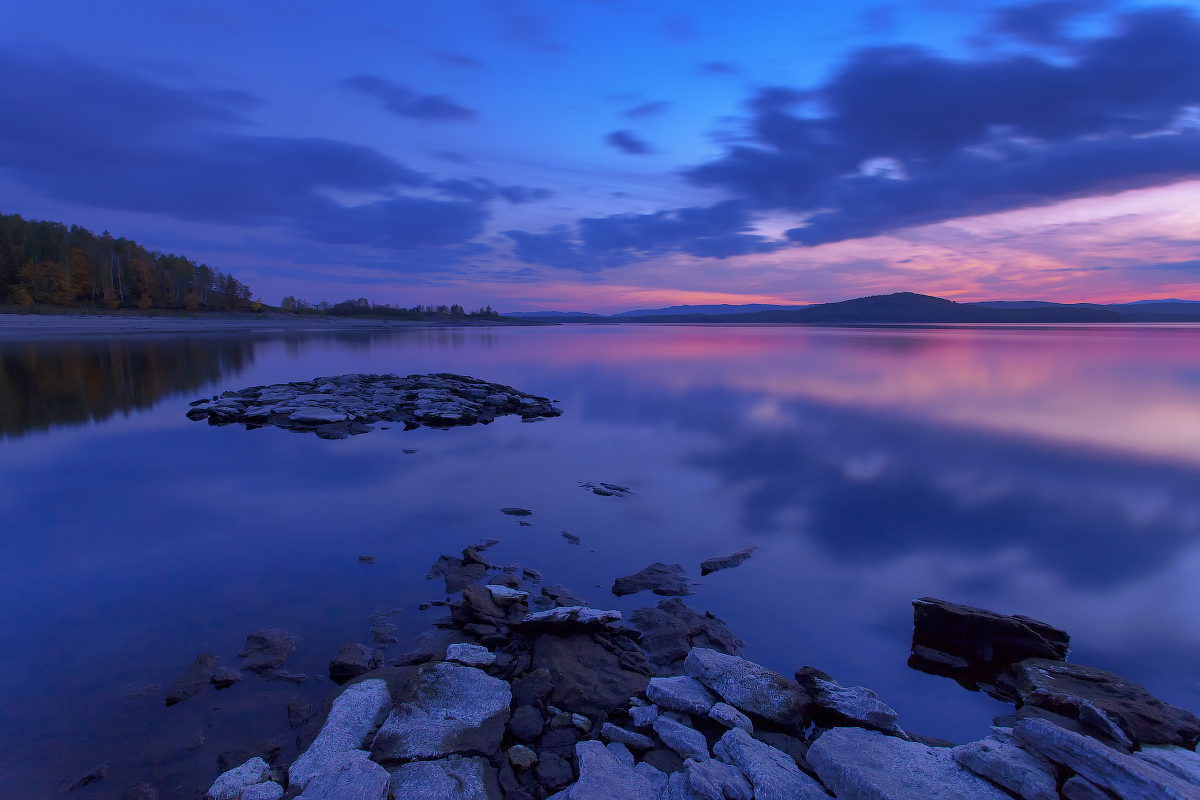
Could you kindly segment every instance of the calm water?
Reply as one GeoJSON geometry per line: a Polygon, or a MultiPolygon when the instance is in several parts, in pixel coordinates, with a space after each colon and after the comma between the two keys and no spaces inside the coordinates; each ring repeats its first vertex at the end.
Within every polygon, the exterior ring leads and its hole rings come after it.
{"type": "Polygon", "coordinates": [[[491,560],[533,566],[600,606],[629,610],[658,600],[649,594],[613,599],[611,581],[657,560],[686,563],[697,577],[699,560],[757,544],[757,554],[739,568],[705,577],[688,603],[721,616],[746,643],[745,655],[787,673],[805,664],[877,690],[910,730],[961,741],[982,735],[991,716],[1012,708],[906,667],[913,597],[929,595],[1042,618],[1073,633],[1073,660],[1121,672],[1177,705],[1200,709],[1200,327],[857,329],[625,326],[447,330],[301,336],[126,338],[0,344],[0,603],[0,768],[6,798],[46,797],[101,761],[111,761],[109,778],[71,797],[118,797],[127,782],[149,780],[168,798],[192,796],[215,776],[217,754],[246,740],[285,733],[287,700],[325,696],[329,682],[263,683],[256,679],[164,709],[162,692],[128,700],[128,689],[172,682],[198,652],[211,651],[229,665],[251,629],[279,625],[304,639],[287,668],[317,675],[343,643],[370,640],[368,615],[393,608],[402,652],[438,610],[418,612],[417,603],[443,596],[424,575],[435,558],[486,537],[501,538],[491,560]],[[332,442],[271,428],[212,427],[185,419],[186,401],[229,388],[363,372],[461,372],[561,400],[564,416],[528,425],[514,418],[448,431],[392,429],[332,442]],[[633,486],[631,498],[601,498],[578,486],[588,480],[633,486]],[[513,504],[535,510],[528,528],[497,511],[513,504]],[[585,541],[573,547],[559,535],[565,528],[585,541]]]}

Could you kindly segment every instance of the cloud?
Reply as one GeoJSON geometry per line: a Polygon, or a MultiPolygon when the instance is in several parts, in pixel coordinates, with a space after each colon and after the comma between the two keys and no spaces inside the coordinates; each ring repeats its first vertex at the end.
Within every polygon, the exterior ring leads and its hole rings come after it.
{"type": "Polygon", "coordinates": [[[480,69],[483,65],[479,59],[455,53],[442,51],[429,53],[430,57],[446,65],[464,69],[480,69]]]}
{"type": "Polygon", "coordinates": [[[623,152],[630,155],[638,155],[649,154],[651,150],[648,143],[638,138],[632,131],[620,130],[609,133],[605,138],[606,143],[623,152]]]}
{"type": "Polygon", "coordinates": [[[340,81],[342,85],[380,100],[386,110],[395,115],[419,120],[440,122],[473,120],[478,116],[476,111],[465,107],[442,95],[422,95],[402,84],[378,76],[365,74],[340,81]]]}
{"type": "Polygon", "coordinates": [[[667,101],[654,101],[626,110],[622,115],[631,119],[641,119],[658,115],[664,112],[670,107],[671,103],[667,101]]]}
{"type": "Polygon", "coordinates": [[[1189,106],[1200,104],[1200,24],[1194,14],[1179,8],[1151,8],[1122,16],[1114,33],[1071,43],[1069,64],[1023,55],[973,60],[945,58],[916,47],[869,48],[858,52],[824,85],[809,91],[787,88],[763,89],[750,102],[749,139],[730,146],[722,158],[684,172],[696,186],[724,188],[757,209],[781,209],[810,215],[807,225],[789,231],[790,239],[808,245],[877,234],[902,227],[1144,186],[1161,185],[1200,175],[1200,133],[1171,128],[1189,106]]]}
{"type": "Polygon", "coordinates": [[[1037,45],[1060,45],[1068,42],[1065,32],[1068,25],[1078,17],[1101,10],[1106,4],[1100,0],[1043,0],[1035,3],[1003,7],[994,11],[989,31],[995,34],[1012,37],[1037,45]]]}
{"type": "Polygon", "coordinates": [[[701,75],[706,76],[730,75],[740,72],[740,68],[736,65],[730,62],[716,61],[702,62],[698,67],[698,71],[701,75]]]}
{"type": "Polygon", "coordinates": [[[501,186],[485,178],[476,177],[469,179],[451,179],[432,182],[431,186],[448,195],[476,203],[485,203],[498,197],[514,204],[528,203],[549,198],[553,194],[548,190],[517,185],[501,186]]]}

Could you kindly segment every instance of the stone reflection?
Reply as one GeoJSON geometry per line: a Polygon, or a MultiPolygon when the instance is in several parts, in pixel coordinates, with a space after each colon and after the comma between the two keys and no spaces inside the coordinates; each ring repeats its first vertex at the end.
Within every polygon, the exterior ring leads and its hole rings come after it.
{"type": "Polygon", "coordinates": [[[17,438],[31,431],[44,431],[59,425],[77,425],[106,419],[114,414],[147,408],[167,395],[198,391],[224,376],[238,373],[253,363],[255,338],[206,336],[200,337],[138,338],[0,343],[0,438],[17,438]]]}

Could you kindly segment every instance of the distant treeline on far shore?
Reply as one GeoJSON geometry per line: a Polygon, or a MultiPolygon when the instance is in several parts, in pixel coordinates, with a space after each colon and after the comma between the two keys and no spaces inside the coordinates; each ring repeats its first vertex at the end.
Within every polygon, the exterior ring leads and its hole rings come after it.
{"type": "Polygon", "coordinates": [[[287,295],[281,302],[280,310],[293,313],[364,317],[384,317],[400,319],[427,319],[433,317],[458,317],[497,318],[501,315],[489,306],[467,312],[462,305],[418,305],[409,307],[387,304],[377,304],[365,298],[350,299],[334,304],[326,302],[313,303],[287,295]]]}
{"type": "Polygon", "coordinates": [[[97,235],[85,228],[51,221],[27,220],[18,215],[0,215],[0,301],[28,308],[34,304],[112,309],[259,310],[262,304],[251,300],[251,290],[233,276],[182,256],[151,251],[131,239],[115,238],[107,231],[97,235]]]}

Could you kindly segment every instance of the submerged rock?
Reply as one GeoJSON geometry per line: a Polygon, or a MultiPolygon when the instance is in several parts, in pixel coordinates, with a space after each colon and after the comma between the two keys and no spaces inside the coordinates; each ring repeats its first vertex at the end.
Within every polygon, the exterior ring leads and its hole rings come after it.
{"type": "Polygon", "coordinates": [[[68,787],[68,792],[73,791],[103,780],[106,778],[109,770],[109,764],[105,763],[97,766],[75,779],[68,787]]]}
{"type": "Polygon", "coordinates": [[[370,671],[374,665],[371,649],[361,643],[346,644],[331,661],[329,667],[329,678],[336,684],[341,685],[370,671]]]}
{"type": "Polygon", "coordinates": [[[717,571],[728,569],[738,566],[751,557],[757,548],[752,546],[738,551],[728,556],[712,558],[701,562],[701,575],[706,576],[717,571]]]}
{"type": "Polygon", "coordinates": [[[692,594],[692,589],[687,579],[684,567],[680,564],[665,564],[661,562],[655,562],[635,574],[617,579],[613,584],[612,593],[618,597],[636,593],[643,590],[650,590],[655,594],[663,596],[679,596],[692,594]]]}
{"type": "Polygon", "coordinates": [[[211,680],[216,690],[226,689],[243,680],[243,675],[241,670],[222,667],[214,669],[211,680]]]}
{"type": "Polygon", "coordinates": [[[246,646],[237,656],[247,659],[242,668],[258,675],[268,677],[286,662],[295,651],[299,638],[281,629],[261,629],[247,636],[246,646]]]}
{"type": "Polygon", "coordinates": [[[204,653],[196,656],[194,661],[177,680],[167,694],[165,700],[166,706],[171,706],[197,695],[204,691],[212,681],[217,660],[215,655],[204,653]]]}

